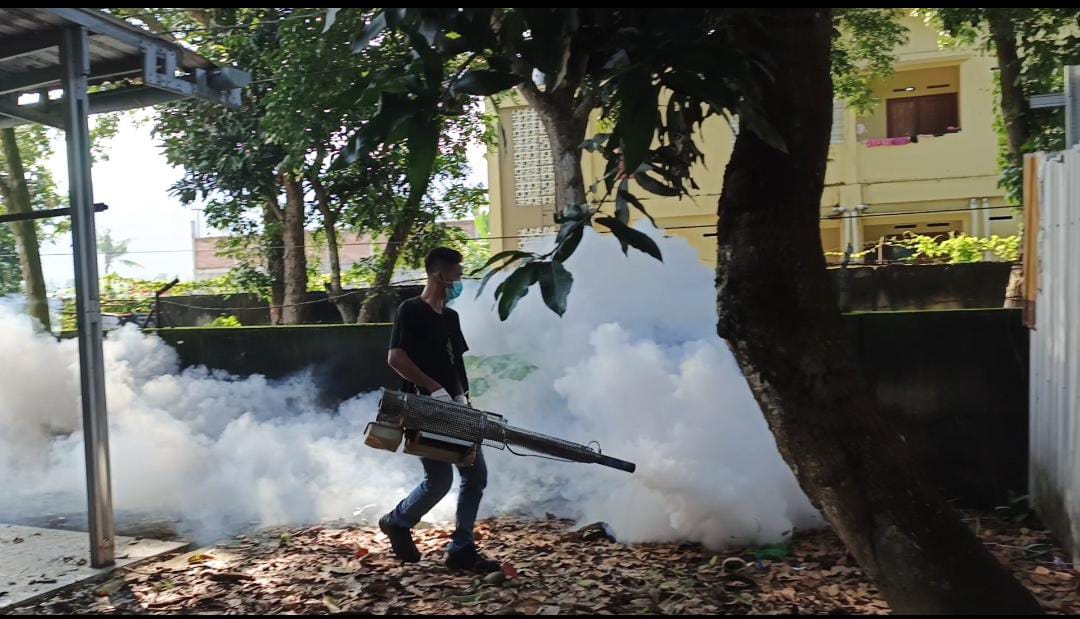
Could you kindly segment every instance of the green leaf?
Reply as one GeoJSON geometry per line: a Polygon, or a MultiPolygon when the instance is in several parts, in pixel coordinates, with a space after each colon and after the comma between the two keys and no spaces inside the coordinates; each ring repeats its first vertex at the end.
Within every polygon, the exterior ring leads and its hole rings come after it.
{"type": "Polygon", "coordinates": [[[411,29],[407,34],[415,54],[421,59],[427,88],[436,94],[441,90],[444,73],[444,65],[442,59],[428,42],[424,35],[415,29],[411,29]]]}
{"type": "Polygon", "coordinates": [[[610,71],[615,72],[629,66],[630,62],[630,58],[625,49],[620,48],[606,61],[603,67],[604,71],[610,71]]]}
{"type": "Polygon", "coordinates": [[[598,133],[593,138],[587,139],[582,143],[581,147],[588,152],[594,152],[602,148],[610,137],[611,133],[598,133]]]}
{"type": "Polygon", "coordinates": [[[518,9],[523,13],[531,35],[530,40],[524,41],[521,50],[523,58],[545,74],[545,82],[550,82],[550,90],[558,88],[567,74],[568,63],[571,53],[571,36],[580,26],[577,8],[565,8],[535,7],[518,9]]]}
{"type": "Polygon", "coordinates": [[[426,193],[436,158],[439,137],[440,123],[435,119],[422,119],[414,117],[410,123],[408,131],[407,144],[409,151],[408,174],[411,192],[417,199],[426,193]]]}
{"type": "Polygon", "coordinates": [[[693,73],[678,71],[671,71],[660,75],[661,82],[665,87],[678,94],[688,96],[697,101],[708,103],[715,107],[723,109],[733,106],[736,100],[736,91],[732,89],[726,89],[722,84],[716,84],[703,80],[693,73]]]}
{"type": "Polygon", "coordinates": [[[518,258],[534,255],[532,253],[515,250],[506,250],[493,255],[486,263],[471,273],[472,274],[480,273],[496,262],[509,257],[518,258]]]}
{"type": "Polygon", "coordinates": [[[455,92],[479,96],[489,96],[512,88],[525,80],[520,76],[512,73],[478,69],[468,71],[453,84],[452,89],[455,92]]]}
{"type": "Polygon", "coordinates": [[[409,9],[405,8],[389,8],[384,10],[387,25],[388,25],[392,28],[398,28],[405,22],[409,12],[409,9]]]}
{"type": "Polygon", "coordinates": [[[573,281],[573,277],[557,259],[552,261],[536,263],[539,267],[539,282],[544,302],[550,309],[561,317],[566,311],[567,300],[573,281]]]}
{"type": "Polygon", "coordinates": [[[627,253],[627,247],[631,246],[639,250],[652,256],[658,260],[662,261],[661,253],[655,242],[645,234],[641,232],[629,227],[616,219],[611,217],[602,217],[595,220],[596,222],[609,228],[619,241],[625,254],[627,253]]]}
{"type": "Polygon", "coordinates": [[[572,229],[559,244],[553,259],[564,263],[573,253],[583,237],[584,229],[584,221],[571,223],[572,229]]]}
{"type": "Polygon", "coordinates": [[[500,285],[495,294],[500,297],[498,305],[500,320],[506,320],[520,299],[528,293],[528,288],[538,280],[540,263],[533,262],[523,265],[516,270],[500,285]]]}
{"type": "Polygon", "coordinates": [[[645,171],[634,174],[634,178],[643,189],[657,195],[672,197],[680,195],[678,189],[664,184],[648,175],[645,171]]]}
{"type": "Polygon", "coordinates": [[[653,217],[649,214],[640,200],[629,192],[628,190],[620,189],[618,196],[624,200],[632,204],[644,215],[650,220],[654,227],[658,227],[653,217]]]}
{"type": "MultiPolygon", "coordinates": [[[[586,219],[589,215],[588,204],[570,204],[560,212],[555,212],[555,221],[561,224],[565,222],[579,221],[586,219]]],[[[562,229],[560,231],[560,240],[563,235],[562,229]]]]}
{"type": "Polygon", "coordinates": [[[421,18],[421,21],[418,30],[430,46],[435,46],[437,37],[438,38],[442,28],[441,20],[429,17],[421,18]]]}
{"type": "MultiPolygon", "coordinates": [[[[369,155],[371,151],[387,141],[392,134],[396,134],[399,128],[417,112],[416,104],[403,95],[385,91],[380,93],[379,109],[375,116],[350,138],[346,145],[331,164],[330,171],[335,171],[348,166],[369,155]]],[[[394,135],[395,141],[401,137],[394,135]]]]}
{"type": "Polygon", "coordinates": [[[621,79],[619,90],[620,106],[618,123],[613,133],[619,138],[625,163],[625,169],[630,170],[636,169],[646,158],[659,120],[659,112],[657,102],[659,87],[653,84],[649,75],[645,70],[639,68],[629,72],[621,79]]]}
{"type": "Polygon", "coordinates": [[[379,12],[365,28],[362,34],[353,42],[352,47],[353,53],[359,53],[365,49],[375,37],[379,35],[387,26],[387,16],[386,12],[379,12]]]}
{"type": "Polygon", "coordinates": [[[620,188],[616,196],[616,219],[627,225],[630,219],[629,209],[625,195],[628,195],[627,188],[629,184],[629,180],[623,180],[620,185],[620,188]]]}
{"type": "Polygon", "coordinates": [[[323,30],[323,34],[329,31],[334,24],[336,20],[337,13],[342,9],[338,8],[327,8],[327,11],[323,30]]]}
{"type": "Polygon", "coordinates": [[[336,171],[351,165],[369,153],[376,145],[382,141],[381,130],[374,125],[374,119],[352,135],[329,167],[330,172],[336,171]]]}
{"type": "Polygon", "coordinates": [[[483,270],[498,260],[504,260],[503,263],[489,270],[482,279],[481,284],[476,294],[475,298],[479,298],[487,284],[493,275],[499,272],[508,266],[514,261],[524,259],[531,259],[535,255],[530,253],[513,250],[509,250],[498,253],[494,256],[482,267],[473,272],[474,274],[483,270]]]}

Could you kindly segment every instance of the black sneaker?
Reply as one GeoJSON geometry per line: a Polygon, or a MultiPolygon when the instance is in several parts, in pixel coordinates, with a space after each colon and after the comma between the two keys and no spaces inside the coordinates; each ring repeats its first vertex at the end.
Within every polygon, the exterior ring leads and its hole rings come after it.
{"type": "Polygon", "coordinates": [[[379,521],[379,527],[382,532],[387,535],[390,540],[393,552],[398,559],[404,562],[411,563],[419,562],[421,559],[421,555],[412,538],[410,530],[406,528],[391,524],[389,520],[391,514],[386,514],[379,521]]]}
{"type": "Polygon", "coordinates": [[[483,574],[501,571],[502,567],[500,562],[493,560],[480,553],[474,547],[470,549],[447,554],[446,563],[447,567],[453,570],[458,570],[469,571],[483,574]]]}

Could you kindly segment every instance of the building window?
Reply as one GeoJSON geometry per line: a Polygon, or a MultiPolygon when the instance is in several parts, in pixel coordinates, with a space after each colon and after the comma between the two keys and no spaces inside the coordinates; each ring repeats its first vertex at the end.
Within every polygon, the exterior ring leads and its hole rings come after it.
{"type": "Polygon", "coordinates": [[[944,93],[942,94],[897,98],[887,100],[887,138],[908,137],[915,138],[919,135],[941,135],[958,131],[960,127],[958,107],[958,93],[944,93]]]}
{"type": "Polygon", "coordinates": [[[830,142],[835,144],[844,142],[845,116],[844,112],[846,108],[842,101],[834,101],[833,107],[832,126],[830,142]]]}
{"type": "Polygon", "coordinates": [[[511,118],[515,204],[522,207],[529,207],[555,204],[555,189],[553,161],[548,136],[537,113],[529,108],[512,111],[511,118]]]}

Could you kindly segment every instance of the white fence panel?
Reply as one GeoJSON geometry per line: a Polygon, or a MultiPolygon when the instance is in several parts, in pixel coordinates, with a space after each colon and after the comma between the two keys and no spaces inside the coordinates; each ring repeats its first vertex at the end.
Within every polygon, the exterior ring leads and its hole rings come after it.
{"type": "Polygon", "coordinates": [[[1040,174],[1038,242],[1038,289],[1035,306],[1035,328],[1030,337],[1031,366],[1029,394],[1030,433],[1029,486],[1034,504],[1047,524],[1071,546],[1075,561],[1080,559],[1080,421],[1080,262],[1080,148],[1045,156],[1039,165],[1040,174]]]}

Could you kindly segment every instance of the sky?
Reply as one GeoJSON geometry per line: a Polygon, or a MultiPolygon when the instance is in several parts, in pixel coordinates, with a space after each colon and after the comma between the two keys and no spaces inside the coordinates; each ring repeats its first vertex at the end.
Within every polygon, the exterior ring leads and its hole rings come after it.
{"type": "MultiPolygon", "coordinates": [[[[128,240],[129,254],[123,257],[137,264],[131,265],[113,263],[112,271],[125,276],[152,279],[193,279],[192,232],[198,218],[199,235],[214,234],[206,226],[197,209],[183,206],[169,194],[169,186],[182,176],[182,169],[170,167],[152,134],[152,111],[139,110],[125,115],[117,135],[107,144],[107,160],[97,162],[92,170],[94,201],[108,204],[108,210],[98,214],[96,220],[98,234],[108,230],[115,240],[128,240]]],[[[66,235],[42,246],[42,265],[49,291],[73,286],[73,262],[70,236],[66,235]]],[[[65,145],[61,134],[54,142],[54,154],[49,165],[66,196],[67,178],[65,145]]],[[[487,185],[487,168],[483,145],[469,150],[471,172],[470,183],[487,185]]]]}

